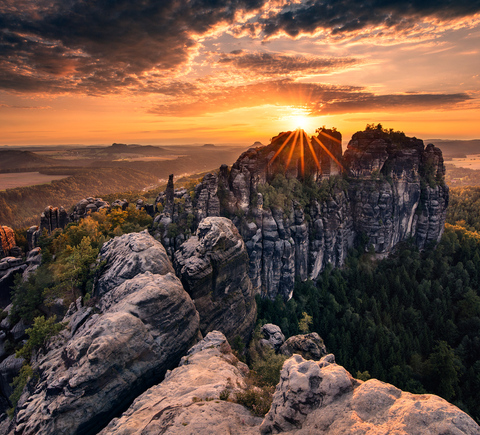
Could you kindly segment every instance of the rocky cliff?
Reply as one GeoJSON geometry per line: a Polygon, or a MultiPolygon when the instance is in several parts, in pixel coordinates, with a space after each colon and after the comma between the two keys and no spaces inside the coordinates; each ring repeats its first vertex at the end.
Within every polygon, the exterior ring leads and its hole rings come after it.
{"type": "Polygon", "coordinates": [[[248,275],[248,258],[245,245],[237,229],[229,219],[218,217],[208,217],[201,221],[194,236],[181,245],[175,253],[174,264],[177,274],[181,279],[184,287],[194,301],[196,308],[200,315],[200,331],[205,334],[213,330],[221,330],[230,341],[239,336],[248,343],[256,318],[256,307],[252,285],[248,275]]]}
{"type": "Polygon", "coordinates": [[[84,434],[95,433],[139,394],[162,378],[167,369],[172,368],[197,339],[199,316],[191,299],[176,276],[162,246],[145,233],[133,233],[113,240],[105,245],[101,253],[106,263],[96,288],[97,302],[90,307],[82,306],[80,300],[73,304],[64,321],[68,327],[52,342],[33,357],[32,364],[34,373],[17,406],[15,415],[10,425],[10,433],[41,434],[84,434]],[[117,268],[117,250],[121,250],[122,257],[125,261],[122,268],[117,268]],[[113,270],[119,278],[115,280],[110,279],[113,270]],[[109,279],[107,284],[103,279],[106,275],[109,279]],[[143,260],[146,256],[154,262],[143,260]]]}
{"type": "Polygon", "coordinates": [[[420,249],[439,240],[443,232],[448,202],[448,188],[444,182],[444,165],[441,151],[432,145],[425,146],[420,139],[406,137],[403,133],[371,127],[353,136],[343,157],[341,151],[341,134],[335,130],[320,129],[317,136],[309,138],[301,131],[281,133],[268,146],[254,147],[243,153],[230,169],[224,164],[216,174],[208,174],[193,192],[174,191],[171,177],[170,200],[160,195],[157,201],[165,203],[164,212],[156,217],[157,237],[161,239],[171,257],[184,241],[189,238],[203,217],[223,215],[232,218],[244,240],[249,257],[249,273],[255,292],[274,299],[278,294],[287,299],[292,295],[295,277],[315,279],[327,265],[342,266],[349,250],[356,243],[381,255],[390,253],[400,241],[413,240],[420,249]]]}

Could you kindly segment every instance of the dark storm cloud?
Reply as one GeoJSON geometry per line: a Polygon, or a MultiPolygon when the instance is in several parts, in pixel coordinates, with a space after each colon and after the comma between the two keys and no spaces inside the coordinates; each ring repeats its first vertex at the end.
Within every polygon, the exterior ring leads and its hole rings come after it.
{"type": "Polygon", "coordinates": [[[286,55],[278,53],[270,53],[262,52],[252,53],[237,50],[230,53],[221,55],[218,63],[227,64],[239,69],[246,69],[256,73],[270,76],[301,73],[307,74],[312,73],[325,73],[351,66],[360,62],[352,58],[329,58],[314,56],[292,55],[286,55]]]}
{"type": "Polygon", "coordinates": [[[259,21],[260,27],[266,36],[271,36],[283,32],[293,37],[297,36],[301,33],[313,33],[322,28],[335,35],[339,35],[349,32],[358,32],[370,26],[381,26],[401,30],[415,25],[419,19],[428,17],[446,20],[470,16],[480,12],[480,0],[406,0],[368,0],[364,1],[354,0],[308,0],[296,5],[287,6],[280,12],[271,14],[259,21]]]}
{"type": "MultiPolygon", "coordinates": [[[[468,16],[480,11],[480,0],[437,1],[369,0],[324,0],[320,1],[306,0],[299,4],[289,4],[266,11],[267,0],[1,0],[0,5],[0,88],[22,92],[58,92],[107,93],[126,88],[142,92],[167,92],[165,85],[156,85],[155,73],[166,79],[172,70],[187,64],[197,45],[198,38],[221,25],[228,25],[232,28],[259,29],[265,38],[283,32],[293,37],[323,29],[332,34],[362,31],[372,25],[396,29],[407,28],[424,16],[445,19],[468,16]],[[237,15],[243,12],[256,14],[247,24],[236,22],[237,15]]],[[[232,55],[223,58],[237,67],[272,74],[290,68],[296,72],[327,69],[339,66],[340,60],[326,59],[309,60],[302,57],[274,55],[232,55]]]]}
{"type": "Polygon", "coordinates": [[[389,109],[409,109],[413,110],[433,108],[438,109],[446,107],[453,109],[455,105],[471,99],[467,94],[413,94],[391,95],[377,95],[367,92],[363,88],[351,86],[340,86],[306,83],[297,83],[287,79],[267,82],[263,82],[242,86],[230,86],[220,87],[216,90],[204,93],[194,101],[182,103],[177,100],[170,104],[165,104],[154,107],[150,112],[161,115],[190,116],[199,116],[211,113],[218,113],[233,109],[253,107],[268,104],[280,106],[292,106],[304,108],[312,115],[323,115],[356,112],[368,112],[389,109]]]}
{"type": "Polygon", "coordinates": [[[264,0],[192,0],[188,1],[130,0],[102,0],[88,1],[76,0],[52,2],[21,1],[5,0],[0,6],[0,87],[21,91],[37,90],[58,91],[75,91],[74,87],[88,88],[94,92],[101,88],[106,92],[111,88],[134,85],[135,77],[154,68],[161,70],[171,70],[187,62],[191,50],[195,45],[195,35],[202,35],[220,23],[231,23],[237,11],[249,11],[262,5],[264,0]],[[71,81],[61,79],[67,75],[71,81]]]}

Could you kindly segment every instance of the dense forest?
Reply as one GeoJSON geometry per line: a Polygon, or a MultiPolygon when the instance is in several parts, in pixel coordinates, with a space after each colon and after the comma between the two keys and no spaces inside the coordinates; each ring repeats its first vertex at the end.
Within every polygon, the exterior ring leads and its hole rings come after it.
{"type": "Polygon", "coordinates": [[[274,301],[258,299],[258,317],[260,323],[272,322],[279,325],[287,336],[300,333],[300,327],[308,320],[310,330],[318,332],[324,339],[328,350],[336,355],[337,361],[359,378],[374,377],[415,393],[435,393],[452,402],[480,421],[480,298],[479,294],[480,272],[480,234],[448,224],[439,246],[420,252],[409,243],[404,243],[387,259],[375,262],[373,254],[352,250],[344,268],[324,271],[316,282],[298,282],[292,299],[285,304],[280,298],[274,301]]]}

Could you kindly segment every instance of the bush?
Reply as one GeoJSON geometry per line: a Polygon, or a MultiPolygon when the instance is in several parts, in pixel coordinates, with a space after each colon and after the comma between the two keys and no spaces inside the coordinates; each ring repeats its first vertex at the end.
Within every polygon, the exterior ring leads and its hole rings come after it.
{"type": "Polygon", "coordinates": [[[17,404],[22,394],[23,390],[27,383],[34,375],[33,371],[30,365],[24,364],[21,369],[19,375],[13,379],[13,383],[10,385],[15,388],[9,399],[12,404],[12,408],[8,412],[8,416],[12,417],[17,404]]]}
{"type": "Polygon", "coordinates": [[[20,350],[15,353],[17,358],[23,357],[26,361],[30,360],[32,352],[35,348],[41,348],[45,346],[49,338],[58,334],[61,330],[65,328],[65,325],[61,323],[55,323],[55,319],[52,317],[46,320],[44,316],[35,317],[33,326],[25,331],[29,336],[29,338],[25,344],[20,350]]]}
{"type": "Polygon", "coordinates": [[[253,414],[257,416],[262,417],[268,412],[271,406],[272,402],[274,387],[262,388],[252,386],[243,392],[238,392],[236,395],[236,402],[246,407],[251,410],[253,414]]]}

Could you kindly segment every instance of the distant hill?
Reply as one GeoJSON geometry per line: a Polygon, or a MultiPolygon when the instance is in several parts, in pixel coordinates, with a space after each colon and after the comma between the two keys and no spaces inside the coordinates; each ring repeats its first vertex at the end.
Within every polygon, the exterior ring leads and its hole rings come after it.
{"type": "Polygon", "coordinates": [[[443,155],[446,160],[449,160],[453,158],[463,158],[468,155],[475,154],[480,154],[480,139],[470,140],[451,140],[433,139],[424,140],[424,144],[432,143],[436,146],[442,150],[443,155]]]}
{"type": "Polygon", "coordinates": [[[30,151],[10,150],[0,150],[0,172],[8,172],[47,167],[56,166],[58,165],[58,161],[54,159],[38,155],[30,151]]]}
{"type": "Polygon", "coordinates": [[[99,154],[140,154],[146,156],[154,156],[163,155],[166,151],[165,149],[160,147],[149,145],[131,145],[118,143],[114,143],[109,147],[103,148],[98,151],[99,154]]]}

